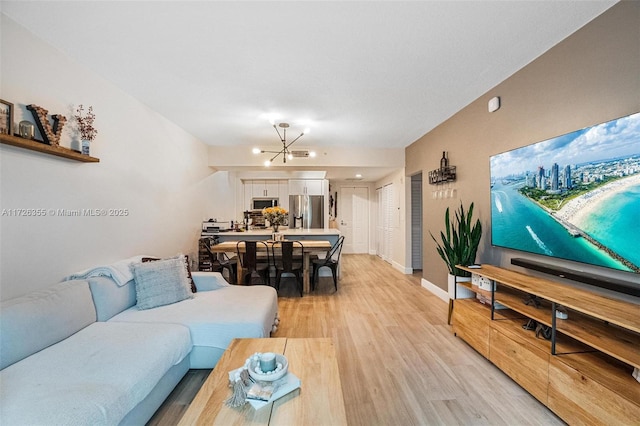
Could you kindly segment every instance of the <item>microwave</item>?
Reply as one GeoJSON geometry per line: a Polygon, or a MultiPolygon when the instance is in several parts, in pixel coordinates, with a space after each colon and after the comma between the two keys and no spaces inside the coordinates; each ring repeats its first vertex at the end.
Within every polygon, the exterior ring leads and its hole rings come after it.
{"type": "Polygon", "coordinates": [[[278,206],[279,202],[278,204],[279,199],[277,198],[253,198],[252,201],[252,209],[255,210],[261,210],[265,208],[278,206]]]}

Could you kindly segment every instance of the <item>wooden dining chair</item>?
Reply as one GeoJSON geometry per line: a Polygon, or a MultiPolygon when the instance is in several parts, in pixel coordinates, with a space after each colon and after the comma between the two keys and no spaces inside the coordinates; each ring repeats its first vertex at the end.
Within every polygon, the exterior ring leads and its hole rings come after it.
{"type": "Polygon", "coordinates": [[[275,288],[279,291],[281,279],[283,273],[291,273],[295,275],[297,285],[301,298],[303,295],[303,257],[304,249],[303,244],[299,241],[284,241],[272,244],[272,257],[274,261],[276,272],[276,277],[275,288]]]}
{"type": "Polygon", "coordinates": [[[220,253],[220,257],[211,250],[211,245],[215,245],[215,240],[208,238],[203,238],[202,242],[209,256],[211,264],[211,271],[223,273],[224,270],[228,271],[228,275],[229,277],[228,282],[232,284],[236,284],[236,274],[238,259],[234,257],[230,259],[225,253],[220,253]]]}
{"type": "Polygon", "coordinates": [[[238,241],[236,248],[242,271],[242,283],[246,285],[253,285],[253,278],[260,278],[265,285],[270,285],[270,281],[269,277],[270,273],[271,259],[269,252],[269,245],[263,241],[238,241]],[[258,257],[258,252],[266,254],[266,257],[258,257]],[[241,247],[241,246],[244,246],[244,252],[241,247]]]}
{"type": "Polygon", "coordinates": [[[333,277],[335,290],[337,291],[337,270],[339,266],[339,260],[344,240],[344,236],[340,236],[337,241],[328,251],[324,259],[314,259],[312,262],[312,278],[311,287],[312,291],[315,290],[315,286],[319,275],[320,268],[324,267],[328,267],[331,269],[333,277]]]}

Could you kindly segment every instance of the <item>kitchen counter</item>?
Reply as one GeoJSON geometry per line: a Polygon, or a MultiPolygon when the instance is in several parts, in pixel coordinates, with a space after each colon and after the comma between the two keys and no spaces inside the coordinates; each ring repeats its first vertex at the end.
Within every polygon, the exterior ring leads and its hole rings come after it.
{"type": "MultiPolygon", "coordinates": [[[[338,229],[328,228],[296,229],[290,229],[286,227],[281,227],[278,232],[283,235],[286,239],[307,240],[329,240],[332,244],[336,242],[341,233],[338,229]]],[[[270,228],[264,229],[256,229],[238,232],[234,231],[214,233],[203,233],[203,236],[215,236],[221,242],[225,241],[248,240],[263,240],[270,239],[274,231],[270,228]]]]}
{"type": "MultiPolygon", "coordinates": [[[[281,227],[278,232],[286,236],[289,235],[340,235],[341,233],[338,229],[328,228],[298,229],[290,229],[286,227],[281,227]]],[[[264,229],[255,229],[244,231],[221,231],[218,233],[207,233],[207,235],[217,235],[221,236],[234,235],[240,236],[241,235],[247,236],[251,235],[270,236],[274,232],[272,228],[266,228],[264,229]]]]}

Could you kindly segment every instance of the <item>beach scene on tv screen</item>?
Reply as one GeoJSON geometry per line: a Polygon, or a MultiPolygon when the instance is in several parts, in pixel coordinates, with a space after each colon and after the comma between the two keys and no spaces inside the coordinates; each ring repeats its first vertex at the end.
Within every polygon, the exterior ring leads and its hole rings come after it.
{"type": "Polygon", "coordinates": [[[491,180],[491,233],[493,245],[625,271],[640,273],[640,171],[640,113],[631,115],[493,156],[490,160],[491,180]]]}

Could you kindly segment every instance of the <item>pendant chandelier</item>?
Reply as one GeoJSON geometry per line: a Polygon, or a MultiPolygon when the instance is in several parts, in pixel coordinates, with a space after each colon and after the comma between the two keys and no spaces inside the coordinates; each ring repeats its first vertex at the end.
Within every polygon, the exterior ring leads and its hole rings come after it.
{"type": "Polygon", "coordinates": [[[315,153],[313,152],[303,151],[299,153],[296,151],[292,151],[288,148],[306,134],[309,133],[309,129],[306,129],[290,142],[287,142],[287,129],[291,126],[287,123],[282,122],[278,124],[272,123],[273,127],[277,133],[283,148],[278,151],[263,150],[259,148],[253,148],[253,154],[260,154],[264,153],[275,154],[270,159],[265,161],[264,166],[269,167],[273,161],[281,155],[283,159],[283,163],[286,164],[288,160],[292,160],[295,156],[306,157],[314,157],[315,153]],[[278,128],[282,129],[281,133],[278,128]]]}

